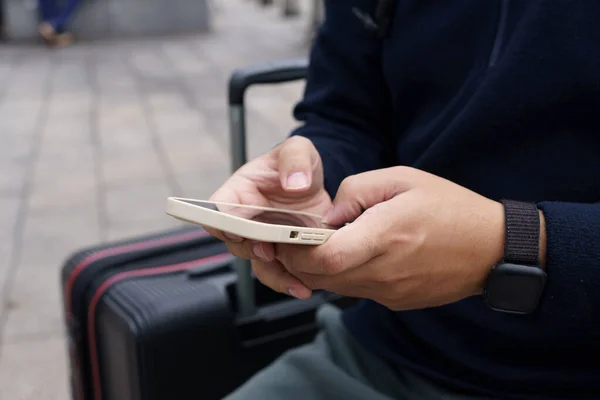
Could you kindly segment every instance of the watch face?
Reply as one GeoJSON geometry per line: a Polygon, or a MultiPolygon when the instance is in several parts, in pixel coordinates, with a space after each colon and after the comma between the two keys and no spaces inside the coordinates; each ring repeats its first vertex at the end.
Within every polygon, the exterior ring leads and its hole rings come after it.
{"type": "Polygon", "coordinates": [[[536,308],[539,302],[546,280],[546,275],[544,271],[537,267],[506,263],[502,263],[495,266],[490,273],[486,289],[485,298],[486,303],[493,309],[500,311],[523,314],[533,312],[536,308]]]}

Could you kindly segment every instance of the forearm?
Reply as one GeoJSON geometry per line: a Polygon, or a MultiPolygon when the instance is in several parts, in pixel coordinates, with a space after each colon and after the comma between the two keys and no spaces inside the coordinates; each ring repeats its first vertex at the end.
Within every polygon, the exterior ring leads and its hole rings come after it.
{"type": "Polygon", "coordinates": [[[569,320],[573,325],[568,328],[576,328],[596,320],[600,309],[600,243],[600,204],[589,204],[554,202],[542,202],[537,204],[543,215],[542,223],[541,256],[547,269],[548,279],[542,302],[542,311],[554,317],[569,320]]]}

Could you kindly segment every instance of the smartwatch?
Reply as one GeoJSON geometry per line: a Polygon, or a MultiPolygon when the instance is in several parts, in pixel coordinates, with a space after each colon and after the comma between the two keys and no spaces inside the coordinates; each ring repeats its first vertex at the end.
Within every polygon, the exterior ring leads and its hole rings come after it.
{"type": "Polygon", "coordinates": [[[547,276],[545,270],[541,267],[539,259],[540,223],[539,212],[535,204],[509,200],[502,200],[505,212],[505,245],[503,259],[490,270],[483,296],[487,306],[496,311],[518,314],[529,314],[536,310],[546,283],[547,276]]]}

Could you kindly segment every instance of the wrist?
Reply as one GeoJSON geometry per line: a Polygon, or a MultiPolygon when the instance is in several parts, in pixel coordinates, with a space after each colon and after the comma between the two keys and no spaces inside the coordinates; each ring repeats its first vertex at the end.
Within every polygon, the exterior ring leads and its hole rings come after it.
{"type": "Polygon", "coordinates": [[[531,202],[508,200],[501,200],[504,207],[504,224],[505,230],[504,241],[504,252],[501,262],[494,265],[490,272],[484,292],[484,301],[493,310],[503,312],[521,314],[528,314],[534,312],[538,307],[546,282],[546,274],[543,267],[545,263],[546,245],[545,218],[538,208],[531,202]]]}
{"type": "Polygon", "coordinates": [[[502,260],[504,254],[505,236],[505,226],[504,207],[500,202],[490,201],[490,207],[487,212],[485,231],[480,233],[478,237],[484,240],[479,247],[478,267],[481,271],[475,295],[483,294],[489,273],[494,266],[502,260]]]}
{"type": "MultiPolygon", "coordinates": [[[[502,204],[494,201],[494,206],[491,210],[491,215],[489,227],[489,238],[491,238],[483,248],[483,252],[485,263],[486,273],[485,277],[481,280],[481,291],[484,291],[485,282],[490,269],[496,264],[502,260],[504,255],[505,237],[505,223],[504,208],[502,204]]],[[[546,221],[542,210],[538,210],[540,223],[539,248],[539,258],[540,266],[545,269],[546,265],[547,242],[546,221]]]]}

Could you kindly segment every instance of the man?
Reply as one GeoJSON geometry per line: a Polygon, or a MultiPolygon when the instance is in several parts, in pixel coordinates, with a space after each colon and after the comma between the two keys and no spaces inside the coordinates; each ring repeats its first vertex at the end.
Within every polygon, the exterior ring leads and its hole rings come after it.
{"type": "Polygon", "coordinates": [[[386,38],[377,34],[376,1],[367,0],[326,1],[326,18],[313,47],[305,97],[296,109],[296,116],[305,122],[285,143],[241,168],[213,195],[214,200],[287,208],[322,214],[328,224],[345,225],[321,246],[276,245],[251,242],[216,232],[235,254],[253,259],[253,269],[261,281],[276,290],[306,299],[315,288],[365,299],[360,305],[342,313],[327,307],[318,314],[322,330],[314,343],[289,352],[232,394],[229,399],[437,399],[531,399],[600,398],[600,119],[600,52],[600,3],[589,1],[483,1],[461,0],[446,1],[398,0],[386,38]]]}

